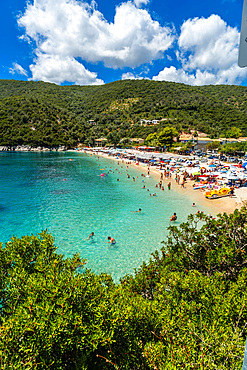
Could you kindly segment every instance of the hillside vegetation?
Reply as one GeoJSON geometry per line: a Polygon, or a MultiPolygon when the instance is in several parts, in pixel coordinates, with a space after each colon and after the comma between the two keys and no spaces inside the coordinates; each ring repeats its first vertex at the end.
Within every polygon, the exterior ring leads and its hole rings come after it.
{"type": "Polygon", "coordinates": [[[130,80],[120,81],[98,86],[59,86],[49,83],[28,81],[0,80],[0,145],[20,145],[24,144],[50,146],[63,144],[69,147],[76,147],[78,143],[94,145],[94,140],[103,136],[116,145],[122,138],[147,137],[150,133],[159,132],[169,124],[175,127],[179,132],[192,130],[203,131],[213,138],[221,137],[231,127],[236,127],[241,129],[243,136],[247,135],[247,87],[226,85],[194,87],[178,83],[141,80],[130,80]],[[160,124],[144,126],[139,122],[143,119],[152,120],[163,120],[160,124]],[[92,119],[96,124],[89,124],[92,119]]]}

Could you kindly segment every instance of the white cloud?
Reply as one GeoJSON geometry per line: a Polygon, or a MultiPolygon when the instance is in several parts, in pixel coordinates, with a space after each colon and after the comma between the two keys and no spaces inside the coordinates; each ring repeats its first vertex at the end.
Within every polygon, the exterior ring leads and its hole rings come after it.
{"type": "Polygon", "coordinates": [[[182,68],[178,69],[174,67],[166,68],[153,78],[155,80],[166,80],[186,83],[194,85],[213,84],[233,84],[241,82],[241,80],[247,77],[247,69],[242,69],[237,66],[239,37],[239,33],[237,29],[229,26],[217,15],[212,15],[208,18],[196,18],[185,21],[181,28],[181,33],[178,41],[179,51],[177,51],[177,59],[182,63],[182,68]]]}
{"type": "MultiPolygon", "coordinates": [[[[60,61],[76,58],[92,63],[103,62],[105,66],[110,68],[135,67],[164,57],[164,52],[171,46],[174,39],[173,32],[170,28],[161,26],[158,22],[153,20],[147,11],[136,6],[130,1],[121,4],[117,7],[113,23],[108,23],[100,12],[96,10],[95,2],[91,5],[85,2],[74,0],[36,0],[33,4],[29,3],[25,12],[18,20],[19,26],[25,28],[25,37],[36,43],[37,48],[36,52],[37,58],[32,66],[33,78],[38,75],[41,80],[47,76],[42,77],[42,72],[39,66],[44,62],[39,60],[40,56],[58,56],[60,61]]],[[[146,4],[148,0],[135,0],[136,5],[146,4]]],[[[52,66],[48,75],[52,75],[52,66]]],[[[68,66],[65,62],[62,66],[68,66]]]]}
{"type": "Polygon", "coordinates": [[[184,53],[191,52],[188,62],[188,68],[191,69],[199,68],[224,69],[229,68],[237,59],[238,52],[239,34],[238,30],[229,26],[217,15],[211,15],[208,19],[200,18],[196,18],[192,20],[188,20],[181,26],[181,33],[178,42],[182,54],[182,58],[184,53]]]}
{"type": "Polygon", "coordinates": [[[237,64],[233,64],[230,69],[218,71],[216,74],[206,70],[202,71],[198,69],[194,72],[187,72],[183,69],[177,69],[173,66],[168,68],[168,67],[164,68],[158,75],[153,77],[153,80],[163,81],[179,82],[191,85],[206,85],[213,84],[211,85],[222,84],[233,84],[240,83],[243,79],[247,77],[246,70],[238,68],[237,64]]]}
{"type": "Polygon", "coordinates": [[[14,74],[18,74],[26,76],[28,76],[28,72],[21,66],[17,63],[13,63],[13,67],[9,69],[9,72],[14,75],[14,74]]]}
{"type": "MultiPolygon", "coordinates": [[[[166,56],[166,60],[172,61],[167,51],[174,45],[175,33],[172,27],[164,27],[152,19],[148,11],[139,7],[148,4],[149,0],[135,0],[124,2],[117,6],[113,22],[108,22],[97,9],[97,3],[93,0],[90,5],[82,0],[34,0],[33,4],[29,3],[24,14],[19,18],[18,23],[24,30],[23,39],[36,44],[34,52],[36,56],[30,68],[33,75],[31,79],[37,79],[59,83],[66,81],[78,84],[100,84],[104,82],[95,73],[86,69],[82,62],[94,64],[101,63],[106,67],[114,69],[128,67],[133,68],[133,73],[123,74],[121,79],[130,78],[141,78],[135,74],[134,68],[151,64],[154,60],[161,59],[166,56]]],[[[153,77],[154,80],[165,80],[188,83],[193,85],[212,84],[237,84],[247,77],[247,69],[241,69],[237,66],[239,35],[237,28],[231,27],[217,15],[212,14],[209,18],[196,18],[185,21],[181,27],[181,31],[176,44],[177,50],[173,50],[180,67],[166,67],[158,75],[153,77]]]]}
{"type": "Polygon", "coordinates": [[[144,79],[144,78],[140,76],[136,76],[136,75],[130,72],[126,72],[128,73],[123,73],[122,76],[122,80],[131,79],[137,79],[139,80],[144,79]]]}
{"type": "Polygon", "coordinates": [[[138,7],[141,7],[143,5],[147,5],[149,2],[149,0],[134,0],[134,4],[138,7]]]}
{"type": "Polygon", "coordinates": [[[42,80],[46,82],[61,83],[67,81],[71,82],[72,80],[75,84],[82,85],[97,85],[105,83],[97,78],[97,74],[86,70],[84,66],[73,58],[71,57],[61,57],[57,55],[47,55],[40,54],[37,58],[36,64],[33,64],[29,67],[33,75],[32,80],[42,80]]]}

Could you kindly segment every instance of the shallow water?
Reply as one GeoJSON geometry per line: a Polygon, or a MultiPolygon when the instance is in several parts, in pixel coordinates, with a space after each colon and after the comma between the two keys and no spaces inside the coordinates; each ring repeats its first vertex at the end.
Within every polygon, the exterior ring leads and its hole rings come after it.
{"type": "MultiPolygon", "coordinates": [[[[167,228],[170,224],[169,219],[174,212],[179,216],[176,225],[186,220],[187,216],[195,210],[192,206],[191,199],[185,197],[174,190],[168,191],[166,186],[164,192],[156,188],[157,179],[142,177],[140,169],[128,168],[120,162],[119,166],[115,160],[99,158],[81,153],[67,153],[0,153],[0,220],[1,224],[0,241],[5,243],[14,235],[18,236],[36,234],[46,228],[55,238],[55,243],[58,248],[58,252],[68,256],[78,253],[88,261],[87,266],[97,273],[104,272],[109,272],[116,281],[127,273],[132,273],[134,269],[139,267],[143,261],[149,260],[151,253],[162,246],[162,241],[166,240],[167,228]],[[107,242],[108,235],[115,238],[116,244],[111,246],[107,242]],[[95,235],[94,240],[87,240],[87,236],[93,231],[95,235]],[[150,195],[147,188],[153,193],[157,193],[156,197],[150,195]],[[135,213],[139,208],[143,209],[141,213],[135,213]],[[108,173],[106,177],[101,176],[102,172],[108,173]],[[126,173],[130,175],[129,180],[126,173]]],[[[202,206],[199,210],[210,211],[206,207],[202,206]]]]}

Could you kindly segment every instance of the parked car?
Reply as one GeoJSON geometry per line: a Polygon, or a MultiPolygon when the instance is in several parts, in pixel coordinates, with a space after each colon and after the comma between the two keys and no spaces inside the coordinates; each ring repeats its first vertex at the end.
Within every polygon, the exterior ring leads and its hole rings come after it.
{"type": "Polygon", "coordinates": [[[233,157],[229,157],[228,160],[228,162],[234,163],[238,163],[239,161],[239,159],[233,157]]]}
{"type": "Polygon", "coordinates": [[[227,161],[227,157],[223,155],[218,158],[222,161],[227,161]]]}
{"type": "Polygon", "coordinates": [[[207,158],[210,159],[218,159],[218,157],[214,155],[211,155],[207,158]]]}

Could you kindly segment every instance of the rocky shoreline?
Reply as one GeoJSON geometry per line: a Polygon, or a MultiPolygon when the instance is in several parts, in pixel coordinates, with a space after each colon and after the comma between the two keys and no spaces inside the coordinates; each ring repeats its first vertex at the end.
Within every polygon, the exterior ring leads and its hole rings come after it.
{"type": "Polygon", "coordinates": [[[67,149],[67,147],[60,145],[62,146],[54,147],[49,147],[51,148],[39,146],[37,147],[33,147],[29,145],[17,145],[15,146],[0,146],[0,152],[11,151],[30,152],[46,152],[50,151],[55,152],[59,152],[66,151],[67,149]]]}

